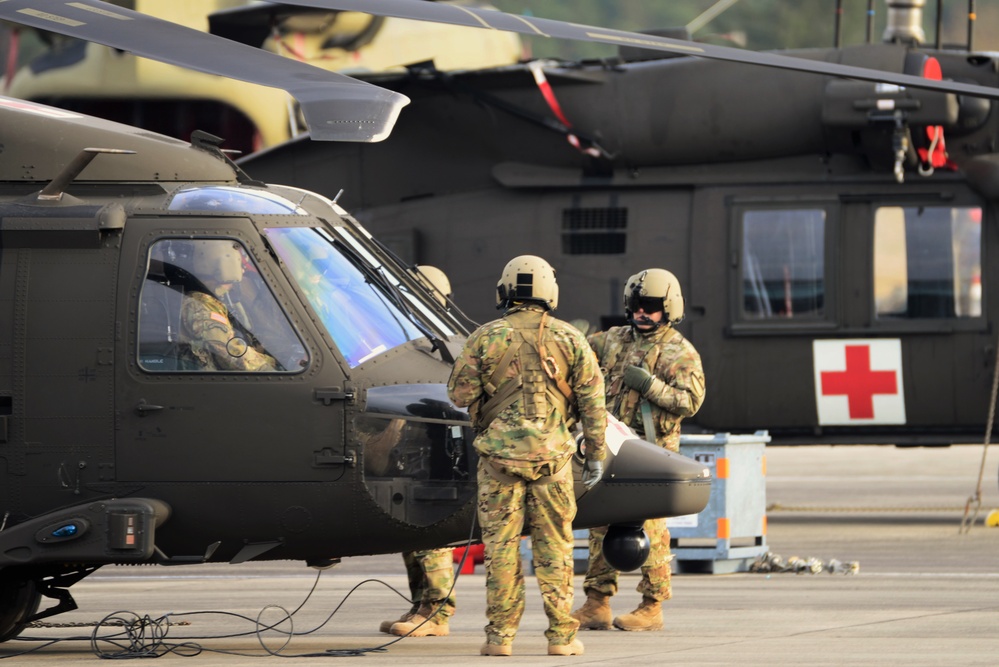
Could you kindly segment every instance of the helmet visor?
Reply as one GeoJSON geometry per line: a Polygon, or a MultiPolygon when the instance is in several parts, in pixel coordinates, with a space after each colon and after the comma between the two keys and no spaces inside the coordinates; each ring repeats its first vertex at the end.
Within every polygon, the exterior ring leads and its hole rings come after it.
{"type": "Polygon", "coordinates": [[[627,308],[633,313],[641,310],[646,313],[650,314],[663,311],[663,299],[659,297],[649,297],[633,296],[628,299],[627,308]]]}

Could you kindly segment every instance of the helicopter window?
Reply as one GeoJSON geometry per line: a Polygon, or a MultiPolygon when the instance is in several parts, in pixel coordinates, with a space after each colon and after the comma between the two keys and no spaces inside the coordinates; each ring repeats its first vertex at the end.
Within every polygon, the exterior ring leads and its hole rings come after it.
{"type": "Polygon", "coordinates": [[[355,367],[369,359],[410,340],[420,338],[424,335],[400,305],[392,283],[387,286],[384,274],[353,248],[337,242],[325,231],[295,226],[291,228],[268,228],[265,232],[274,249],[289,269],[291,275],[350,366],[355,367]]]}
{"type": "Polygon", "coordinates": [[[965,318],[982,316],[981,267],[981,231],[982,209],[977,207],[958,207],[887,206],[878,208],[875,215],[874,236],[874,293],[877,318],[965,318]]]}
{"type": "Polygon", "coordinates": [[[778,209],[774,210],[750,210],[745,212],[742,219],[742,318],[751,320],[820,318],[824,316],[825,296],[825,230],[826,212],[822,209],[778,209]]]}
{"type": "Polygon", "coordinates": [[[369,477],[412,477],[418,479],[453,479],[456,473],[467,478],[468,463],[467,450],[474,437],[469,425],[467,411],[455,407],[448,398],[444,385],[417,384],[401,386],[372,387],[367,390],[366,412],[355,417],[354,426],[363,445],[365,475],[369,477]]]}
{"type": "MultiPolygon", "coordinates": [[[[401,282],[397,276],[388,270],[386,266],[373,256],[359,239],[347,231],[346,227],[335,227],[333,231],[354,253],[365,260],[372,266],[377,267],[379,274],[399,291],[406,299],[406,308],[417,311],[426,319],[430,321],[438,330],[448,336],[454,335],[455,331],[453,327],[445,323],[433,309],[428,308],[406,284],[401,282]]],[[[431,295],[435,302],[440,303],[439,293],[431,295]]],[[[407,271],[411,275],[413,271],[407,271]]]]}
{"type": "Polygon", "coordinates": [[[306,215],[305,210],[283,197],[261,189],[229,186],[201,186],[179,190],[175,193],[168,206],[169,211],[203,211],[282,215],[306,215]]]}
{"type": "Polygon", "coordinates": [[[139,364],[144,370],[169,372],[190,371],[298,372],[309,362],[306,350],[243,246],[230,239],[166,239],[155,242],[150,249],[147,272],[140,297],[139,334],[139,364]]]}

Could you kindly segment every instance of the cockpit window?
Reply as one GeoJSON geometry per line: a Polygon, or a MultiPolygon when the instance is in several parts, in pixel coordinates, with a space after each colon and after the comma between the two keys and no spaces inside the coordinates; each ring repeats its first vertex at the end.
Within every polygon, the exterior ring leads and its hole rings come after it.
{"type": "Polygon", "coordinates": [[[265,234],[279,256],[287,266],[293,278],[350,366],[355,367],[375,356],[407,342],[424,336],[415,319],[400,302],[401,294],[396,280],[382,268],[373,265],[348,245],[337,241],[327,231],[310,228],[266,228],[265,234]]]}
{"type": "Polygon", "coordinates": [[[145,370],[171,372],[194,371],[299,372],[309,363],[306,350],[243,246],[232,239],[166,239],[155,242],[150,249],[147,273],[140,297],[138,364],[145,370]]]}
{"type": "Polygon", "coordinates": [[[266,215],[306,215],[305,211],[296,204],[276,194],[259,189],[229,186],[201,186],[182,189],[175,194],[167,207],[170,211],[182,211],[227,212],[266,215]]]}

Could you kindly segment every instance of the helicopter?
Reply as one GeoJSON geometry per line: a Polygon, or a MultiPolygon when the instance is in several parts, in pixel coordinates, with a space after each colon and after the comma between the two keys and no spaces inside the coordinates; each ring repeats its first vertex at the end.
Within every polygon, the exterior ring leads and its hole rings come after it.
{"type": "MultiPolygon", "coordinates": [[[[330,194],[343,188],[345,206],[408,262],[433,264],[455,278],[456,294],[474,319],[489,318],[490,257],[529,251],[549,258],[565,282],[562,316],[601,329],[624,322],[623,280],[643,267],[665,267],[677,275],[685,293],[687,319],[679,327],[701,352],[711,397],[684,428],[712,432],[768,431],[774,444],[849,444],[942,445],[977,441],[995,431],[990,406],[995,404],[997,271],[986,259],[998,252],[999,116],[995,110],[999,56],[974,49],[975,20],[970,12],[965,45],[944,45],[939,22],[933,44],[922,26],[925,1],[888,0],[882,42],[874,42],[872,2],[868,4],[868,42],[843,46],[839,28],[841,2],[829,21],[837,26],[834,47],[770,52],[743,51],[743,59],[710,57],[711,47],[668,32],[619,39],[618,57],[576,62],[548,60],[474,71],[442,72],[429,63],[414,64],[407,73],[362,77],[412,99],[389,141],[378,144],[320,144],[299,139],[239,159],[254,174],[330,194]],[[813,69],[754,67],[780,55],[815,64],[813,69]],[[934,81],[933,90],[892,78],[897,74],[934,81]],[[824,70],[839,66],[867,69],[867,78],[824,70]]],[[[302,2],[354,9],[361,2],[302,2]]],[[[617,32],[590,30],[612,42],[617,32]]]]}
{"type": "Polygon", "coordinates": [[[354,74],[412,99],[390,141],[369,144],[313,142],[315,131],[238,160],[256,176],[336,197],[408,263],[436,265],[452,277],[472,319],[489,319],[491,275],[487,258],[494,253],[540,253],[551,260],[567,283],[561,313],[584,326],[602,328],[623,322],[622,281],[638,267],[666,266],[680,278],[688,305],[681,329],[701,350],[713,394],[686,429],[720,432],[769,431],[773,443],[938,445],[974,440],[987,429],[997,345],[989,319],[988,225],[995,196],[995,56],[973,50],[973,15],[968,16],[967,45],[942,45],[942,0],[937,1],[936,45],[928,47],[921,19],[925,1],[884,0],[888,12],[882,44],[873,43],[873,2],[868,3],[868,44],[841,45],[841,2],[837,2],[835,48],[762,53],[691,42],[686,31],[641,35],[482,11],[477,6],[426,2],[316,0],[235,7],[209,16],[212,32],[253,45],[303,12],[310,18],[365,11],[399,19],[443,21],[491,35],[507,29],[527,36],[591,40],[621,47],[618,58],[584,62],[530,61],[522,64],[442,72],[431,62],[414,63],[406,73],[354,74]]]}
{"type": "MultiPolygon", "coordinates": [[[[28,624],[78,608],[70,588],[106,564],[163,566],[287,559],[326,569],[342,558],[462,544],[474,536],[476,453],[468,413],[449,401],[445,384],[471,324],[444,294],[438,271],[405,265],[334,200],[304,189],[258,182],[233,162],[215,135],[196,131],[189,141],[35,102],[0,96],[0,642],[15,638],[28,624]]],[[[407,99],[400,94],[96,0],[70,3],[14,0],[0,4],[0,18],[55,26],[208,73],[282,88],[296,98],[316,140],[384,140],[407,99]]],[[[631,543],[647,518],[698,513],[706,504],[713,479],[704,464],[644,442],[623,426],[610,426],[605,478],[589,491],[578,482],[575,527],[618,526],[619,539],[631,543]]],[[[583,458],[575,456],[572,470],[579,481],[583,458]]]]}

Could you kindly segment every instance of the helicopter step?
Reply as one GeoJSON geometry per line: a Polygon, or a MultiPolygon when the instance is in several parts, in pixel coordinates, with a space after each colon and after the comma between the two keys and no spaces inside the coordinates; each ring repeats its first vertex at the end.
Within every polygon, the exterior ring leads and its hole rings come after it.
{"type": "Polygon", "coordinates": [[[126,498],[87,503],[43,515],[0,532],[0,566],[5,567],[27,562],[79,561],[93,563],[131,563],[148,561],[154,552],[155,529],[170,517],[170,507],[159,500],[139,498],[126,498]]]}
{"type": "Polygon", "coordinates": [[[77,605],[68,588],[103,565],[110,563],[137,563],[147,561],[154,552],[155,529],[169,518],[171,511],[167,504],[154,499],[128,498],[91,502],[51,512],[0,531],[0,642],[15,636],[27,623],[77,609],[77,605]],[[40,563],[87,563],[87,566],[57,566],[44,572],[36,566],[40,563]],[[42,596],[55,600],[55,605],[39,611],[42,596]]]}

